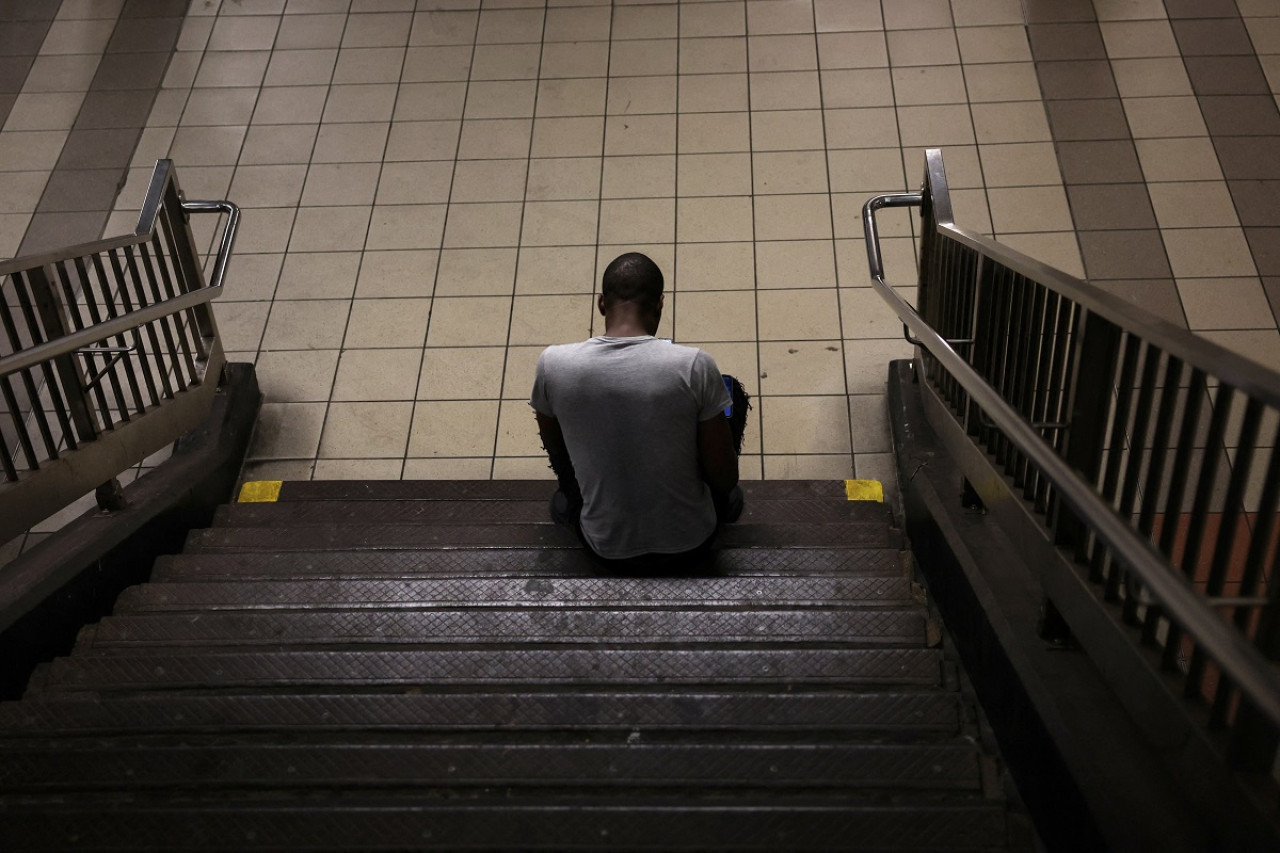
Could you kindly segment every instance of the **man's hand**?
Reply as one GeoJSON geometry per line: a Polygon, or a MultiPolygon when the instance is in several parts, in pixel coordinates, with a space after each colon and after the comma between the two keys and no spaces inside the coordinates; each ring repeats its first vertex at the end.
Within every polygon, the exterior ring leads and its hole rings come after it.
{"type": "Polygon", "coordinates": [[[535,411],[535,415],[543,447],[547,452],[551,466],[557,477],[559,488],[571,502],[581,503],[581,494],[572,463],[558,420],[551,416],[535,411]]]}
{"type": "Polygon", "coordinates": [[[708,483],[712,490],[720,494],[726,494],[737,485],[739,476],[737,455],[734,449],[732,436],[726,418],[718,413],[716,417],[698,423],[697,433],[698,457],[704,480],[708,483]]]}

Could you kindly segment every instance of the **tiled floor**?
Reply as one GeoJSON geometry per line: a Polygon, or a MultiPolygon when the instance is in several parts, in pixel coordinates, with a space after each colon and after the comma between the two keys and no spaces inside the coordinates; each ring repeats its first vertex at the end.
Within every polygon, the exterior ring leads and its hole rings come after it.
{"type": "MultiPolygon", "coordinates": [[[[1276,206],[1280,4],[1267,0],[721,0],[676,3],[563,0],[193,0],[179,31],[143,0],[63,0],[25,77],[0,138],[0,252],[16,252],[34,211],[48,211],[62,143],[86,121],[83,101],[105,52],[177,43],[106,230],[129,231],[153,159],[173,156],[188,197],[231,197],[246,213],[218,320],[231,358],[255,361],[266,397],[247,477],[546,477],[526,398],[539,349],[599,331],[592,295],[602,266],[622,250],[646,250],[667,272],[669,293],[662,334],[705,348],[756,396],[743,471],[754,477],[893,477],[884,401],[886,362],[909,354],[898,325],[868,285],[859,209],[869,195],[917,186],[926,145],[944,147],[958,223],[1096,283],[1271,365],[1280,367],[1280,206],[1276,206]],[[148,8],[150,19],[114,22],[148,8]]],[[[882,217],[888,278],[904,287],[914,284],[913,224],[903,210],[882,217]]],[[[1,4],[9,18],[28,4],[1,4]]]]}

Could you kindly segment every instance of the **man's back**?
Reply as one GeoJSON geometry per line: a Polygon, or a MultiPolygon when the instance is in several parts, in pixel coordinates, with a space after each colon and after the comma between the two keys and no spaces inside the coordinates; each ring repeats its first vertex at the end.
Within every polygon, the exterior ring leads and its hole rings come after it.
{"type": "Polygon", "coordinates": [[[698,423],[718,416],[728,399],[719,371],[707,353],[648,336],[634,337],[597,337],[581,343],[549,347],[540,358],[531,403],[537,411],[558,419],[582,492],[581,530],[591,547],[604,558],[621,559],[647,553],[677,553],[695,548],[715,532],[716,516],[710,491],[700,472],[697,439],[698,423]]]}

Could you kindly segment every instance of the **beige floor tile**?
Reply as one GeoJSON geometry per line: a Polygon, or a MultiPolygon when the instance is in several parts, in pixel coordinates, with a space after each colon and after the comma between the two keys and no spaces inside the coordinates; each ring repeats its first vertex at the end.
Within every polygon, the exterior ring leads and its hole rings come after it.
{"type": "Polygon", "coordinates": [[[676,220],[677,228],[677,239],[682,243],[705,242],[726,242],[748,240],[752,239],[753,221],[751,198],[733,195],[732,197],[684,198],[678,200],[676,220]]]}
{"type": "MultiPolygon", "coordinates": [[[[599,203],[599,241],[608,244],[669,243],[674,240],[676,212],[674,198],[665,198],[606,200],[599,203]]],[[[585,232],[581,239],[547,241],[555,244],[594,242],[585,232]]],[[[587,202],[581,202],[584,214],[595,204],[587,202]]]]}
{"type": "MultiPolygon", "coordinates": [[[[515,80],[511,81],[478,81],[470,83],[466,90],[466,106],[464,115],[466,119],[522,118],[533,116],[538,84],[532,80],[515,80]]],[[[412,117],[431,117],[444,118],[449,116],[438,115],[434,116],[421,115],[412,117]]]]}
{"type": "Polygon", "coordinates": [[[834,339],[840,337],[839,302],[835,289],[798,289],[760,291],[757,295],[758,325],[760,340],[790,341],[834,339]]]}
{"type": "Polygon", "coordinates": [[[497,434],[496,457],[525,457],[535,464],[548,466],[539,435],[533,411],[526,400],[503,400],[500,405],[497,434]]]}
{"type": "Polygon", "coordinates": [[[1006,103],[974,104],[970,106],[977,140],[981,144],[1049,141],[1051,137],[1042,102],[1012,102],[1006,103]]]}
{"type": "Polygon", "coordinates": [[[524,198],[529,201],[574,200],[591,200],[599,197],[601,182],[601,158],[591,157],[575,158],[537,158],[530,161],[527,183],[525,189],[524,198]]]}
{"type": "Polygon", "coordinates": [[[902,333],[902,323],[879,295],[870,288],[847,288],[840,291],[840,306],[842,330],[844,339],[867,340],[878,338],[887,339],[899,339],[902,333]]]}
{"type": "Polygon", "coordinates": [[[676,157],[669,155],[624,156],[604,158],[602,182],[598,171],[596,189],[604,199],[621,199],[671,197],[675,195],[676,179],[676,157]]]}
{"type": "Polygon", "coordinates": [[[978,147],[984,176],[988,187],[1043,185],[1061,185],[1062,181],[1053,144],[1049,142],[985,144],[978,147]]]}
{"type": "Polygon", "coordinates": [[[820,75],[823,94],[823,106],[829,109],[838,108],[883,107],[892,106],[895,102],[894,84],[889,68],[824,70],[820,75]]]}
{"type": "Polygon", "coordinates": [[[422,349],[346,349],[342,353],[331,399],[335,401],[354,402],[400,401],[414,399],[422,356],[422,349]]]}
{"type": "Polygon", "coordinates": [[[829,240],[791,240],[778,242],[760,241],[756,245],[757,288],[764,289],[836,287],[833,245],[829,240]]]}
{"type": "Polygon", "coordinates": [[[511,306],[511,299],[506,297],[441,297],[434,300],[431,321],[427,337],[427,347],[483,346],[503,345],[507,343],[511,306]]]}
{"type": "Polygon", "coordinates": [[[101,60],[101,56],[88,54],[80,55],[72,54],[64,55],[42,54],[35,57],[22,86],[23,93],[76,92],[87,92],[92,82],[101,60]]]}
{"type": "Polygon", "coordinates": [[[254,125],[287,124],[314,124],[319,122],[323,114],[324,105],[328,92],[327,86],[274,86],[262,89],[257,101],[252,121],[254,125]]]}
{"type": "Polygon", "coordinates": [[[311,163],[328,163],[381,162],[386,146],[390,124],[385,122],[321,124],[311,158],[311,163]]]}
{"type": "Polygon", "coordinates": [[[949,0],[919,0],[913,3],[901,3],[891,4],[884,9],[884,26],[886,30],[915,30],[939,28],[949,28],[953,26],[952,14],[949,0]]]}
{"type": "Polygon", "coordinates": [[[324,49],[292,50],[278,50],[271,53],[263,80],[266,86],[295,86],[328,85],[331,80],[337,57],[337,49],[324,49]]]}
{"type": "Polygon", "coordinates": [[[892,453],[893,448],[888,416],[888,408],[886,396],[882,394],[850,395],[849,402],[852,446],[855,453],[892,453]]]}
{"type": "MultiPolygon", "coordinates": [[[[468,84],[460,82],[404,83],[399,85],[391,118],[396,122],[462,119],[468,93],[468,84]]],[[[466,116],[472,118],[482,116],[466,116]]]]}
{"type": "Polygon", "coordinates": [[[1020,62],[1029,62],[1032,58],[1024,27],[1021,23],[1014,26],[989,26],[962,28],[955,31],[961,61],[966,64],[1020,62]]]}
{"type": "Polygon", "coordinates": [[[396,83],[400,82],[405,58],[405,49],[401,47],[371,47],[369,48],[345,48],[339,51],[333,79],[333,84],[359,84],[396,83]]]}
{"type": "Polygon", "coordinates": [[[309,169],[302,196],[302,204],[314,207],[365,205],[373,205],[382,167],[380,163],[333,163],[329,164],[313,164],[309,169]]]}
{"type": "Polygon", "coordinates": [[[533,136],[528,157],[599,156],[603,153],[604,137],[604,118],[600,116],[539,118],[534,121],[533,136]]]}
{"type": "Polygon", "coordinates": [[[461,400],[498,399],[503,382],[505,351],[503,347],[464,347],[460,348],[428,348],[423,352],[420,378],[416,397],[421,400],[461,400]]]}
{"type": "Polygon", "coordinates": [[[547,345],[569,341],[582,340],[590,336],[594,304],[578,295],[540,295],[535,296],[517,296],[513,302],[509,342],[513,345],[547,345]]]}
{"type": "Polygon", "coordinates": [[[370,220],[370,206],[354,206],[350,207],[302,207],[298,210],[289,244],[289,252],[357,250],[363,247],[370,220]]]}
{"type": "Polygon", "coordinates": [[[1180,278],[1177,285],[1189,327],[1195,331],[1210,329],[1228,329],[1275,328],[1275,321],[1260,280],[1254,277],[1204,279],[1180,278]]]}
{"type": "Polygon", "coordinates": [[[439,250],[390,250],[386,251],[366,251],[363,256],[356,288],[356,298],[363,299],[399,297],[413,298],[428,297],[432,296],[439,256],[439,250]]]}
{"type": "Polygon", "coordinates": [[[544,26],[543,39],[549,42],[570,42],[609,39],[611,27],[611,13],[610,4],[593,6],[589,8],[567,3],[569,8],[548,8],[544,26]]]}
{"type": "MultiPolygon", "coordinates": [[[[282,18],[273,49],[284,49],[332,48],[340,46],[346,23],[346,16],[342,14],[300,14],[286,16],[282,18]]],[[[188,17],[181,39],[187,35],[187,28],[202,19],[188,17]]],[[[198,47],[184,47],[180,49],[203,49],[203,44],[198,47]]]]}
{"type": "Polygon", "coordinates": [[[667,114],[676,112],[677,96],[676,76],[655,76],[653,77],[626,77],[610,79],[608,84],[607,113],[611,115],[667,114]]]}
{"type": "MultiPolygon", "coordinates": [[[[476,161],[459,161],[453,169],[451,192],[447,180],[439,187],[443,190],[444,198],[433,199],[438,201],[473,202],[519,201],[523,199],[526,179],[527,160],[480,160],[476,161]]],[[[396,177],[392,185],[412,179],[396,177]]]]}
{"type": "Polygon", "coordinates": [[[424,297],[404,298],[354,299],[342,344],[346,350],[391,348],[422,348],[425,339],[432,308],[432,299],[424,297]]]}
{"type": "Polygon", "coordinates": [[[859,109],[825,110],[827,148],[876,148],[900,145],[897,116],[892,108],[867,108],[859,109]]]}
{"type": "MultiPolygon", "coordinates": [[[[1163,228],[1238,226],[1239,222],[1233,201],[1226,185],[1220,181],[1181,181],[1168,183],[1148,183],[1147,187],[1158,223],[1163,228]]],[[[1178,235],[1174,234],[1168,238],[1176,240],[1178,235]]]]}
{"type": "Polygon", "coordinates": [[[719,36],[741,36],[746,34],[745,6],[736,4],[726,7],[719,7],[712,4],[697,4],[681,10],[679,22],[679,34],[681,38],[689,38],[719,36]]]}
{"type": "Polygon", "coordinates": [[[794,71],[813,70],[818,68],[815,39],[812,35],[796,35],[789,34],[752,36],[748,38],[748,71],[753,72],[794,71]]]}
{"type": "Polygon", "coordinates": [[[1177,43],[1168,20],[1143,20],[1139,21],[1101,21],[1099,26],[1108,55],[1111,59],[1154,57],[1175,57],[1179,55],[1177,43]]]}
{"type": "Polygon", "coordinates": [[[744,196],[750,194],[752,177],[751,155],[746,153],[728,153],[724,154],[681,154],[677,159],[679,195],[683,198],[699,196],[744,196]]]}
{"type": "Polygon", "coordinates": [[[343,48],[352,48],[396,46],[405,46],[412,24],[412,15],[408,13],[364,13],[349,15],[342,43],[343,48]]]}
{"type": "Polygon", "coordinates": [[[822,88],[817,71],[755,73],[750,75],[749,85],[751,109],[756,110],[819,109],[823,106],[822,88]]]}
{"type": "Polygon", "coordinates": [[[260,408],[247,456],[251,459],[311,459],[316,456],[328,403],[277,403],[265,402],[260,408]]]}
{"type": "MultiPolygon", "coordinates": [[[[961,65],[925,65],[894,68],[892,72],[892,101],[901,106],[919,105],[962,104],[967,102],[966,79],[961,65]]],[[[878,106],[878,102],[863,104],[846,104],[842,106],[878,106]]],[[[1034,69],[1030,79],[1035,83],[1034,69]]]]}
{"type": "Polygon", "coordinates": [[[255,301],[270,300],[275,293],[284,257],[283,253],[261,253],[236,255],[234,270],[225,281],[225,292],[220,296],[220,301],[255,301]]]}
{"type": "Polygon", "coordinates": [[[898,191],[906,185],[902,167],[902,156],[899,148],[894,147],[835,150],[827,152],[830,185],[833,192],[851,192],[869,195],[878,192],[898,191]]]}
{"type": "Polygon", "coordinates": [[[325,350],[263,352],[255,359],[255,370],[266,403],[278,403],[326,402],[330,398],[339,355],[339,350],[325,350]]]}
{"type": "Polygon", "coordinates": [[[917,29],[906,31],[887,31],[886,38],[891,66],[899,67],[924,65],[955,64],[960,63],[960,49],[957,43],[958,32],[949,28],[917,29]]]}
{"type": "Polygon", "coordinates": [[[403,459],[320,459],[316,461],[313,472],[313,478],[317,480],[400,480],[403,467],[403,459]]]}
{"type": "Polygon", "coordinates": [[[757,406],[765,461],[765,477],[771,477],[768,455],[819,454],[849,454],[850,447],[847,397],[842,394],[830,396],[795,396],[758,398],[757,406]]]}
{"type": "MultiPolygon", "coordinates": [[[[247,134],[242,136],[243,148],[239,145],[241,140],[230,139],[225,142],[227,161],[247,165],[306,164],[310,160],[318,128],[314,125],[291,124],[287,125],[255,125],[248,128],[247,134]]],[[[184,131],[180,130],[174,141],[177,146],[177,139],[184,131]]],[[[200,133],[195,129],[191,129],[190,133],[200,133]]],[[[171,148],[171,155],[176,157],[176,153],[171,148]]]]}
{"type": "Polygon", "coordinates": [[[998,241],[1036,260],[1078,278],[1083,278],[1085,273],[1075,232],[1059,232],[1057,233],[1033,233],[1001,235],[998,241]]]}
{"type": "Polygon", "coordinates": [[[456,192],[456,185],[451,164],[446,161],[428,161],[424,162],[406,162],[382,164],[375,203],[382,205],[440,204],[450,200],[451,188],[456,192]]]}
{"type": "Polygon", "coordinates": [[[738,112],[749,110],[748,83],[747,75],[746,74],[685,75],[679,79],[678,105],[680,113],[721,112],[738,112]]]}
{"type": "Polygon", "coordinates": [[[1125,98],[1123,104],[1133,138],[1208,136],[1196,97],[1189,96],[1125,98]]]}
{"type": "Polygon", "coordinates": [[[675,38],[678,34],[678,6],[625,6],[619,5],[613,11],[612,27],[610,37],[615,41],[624,40],[675,38]]]}
{"type": "Polygon", "coordinates": [[[674,115],[640,115],[636,116],[609,116],[605,122],[604,152],[607,156],[622,155],[664,154],[674,153],[676,149],[676,121],[674,115]]]}
{"type": "Polygon", "coordinates": [[[446,249],[441,251],[435,293],[440,296],[511,295],[514,287],[517,252],[515,248],[493,249],[446,249]]]}
{"type": "Polygon", "coordinates": [[[743,241],[722,243],[682,243],[677,246],[676,284],[681,292],[703,290],[752,290],[755,285],[755,262],[752,242],[743,241]]]}
{"type": "Polygon", "coordinates": [[[708,342],[733,341],[753,341],[756,336],[755,294],[743,291],[697,291],[681,290],[678,295],[668,297],[668,313],[674,329],[674,336],[678,341],[693,340],[708,342]]]}
{"type": "Polygon", "coordinates": [[[280,22],[279,18],[273,16],[251,17],[234,17],[220,16],[214,26],[206,49],[212,51],[237,51],[268,50],[272,49],[280,22]]]}
{"type": "Polygon", "coordinates": [[[516,277],[516,293],[523,294],[582,292],[591,292],[595,271],[595,249],[589,246],[571,246],[567,247],[522,247],[519,251],[519,258],[516,277]]]}
{"type": "Polygon", "coordinates": [[[900,336],[895,339],[865,340],[848,340],[844,342],[845,372],[848,394],[885,394],[887,389],[888,363],[893,360],[913,358],[914,352],[913,346],[900,336]]]}
{"type": "Polygon", "coordinates": [[[1040,99],[1040,88],[1034,64],[1028,62],[964,65],[964,83],[967,89],[967,100],[976,103],[1015,101],[1032,101],[1040,99]]]}
{"type": "MultiPolygon", "coordinates": [[[[258,87],[246,88],[195,89],[187,102],[180,123],[184,126],[247,125],[252,117],[259,91],[258,87]]],[[[6,124],[6,129],[49,129],[70,128],[80,105],[78,100],[73,104],[62,105],[37,101],[31,99],[65,98],[65,95],[33,95],[19,97],[6,124]],[[21,122],[25,119],[29,123],[34,119],[42,119],[43,126],[15,126],[15,121],[21,122]],[[62,123],[55,120],[64,118],[69,106],[71,110],[70,120],[62,123]]]]}
{"type": "Polygon", "coordinates": [[[1110,4],[1104,4],[1102,8],[1096,10],[1099,21],[1126,20],[1157,20],[1166,18],[1168,14],[1161,0],[1128,0],[1124,3],[1110,4]]]}
{"type": "Polygon", "coordinates": [[[609,74],[609,43],[605,41],[584,41],[578,42],[543,43],[539,79],[604,77],[609,74]]]}
{"type": "Polygon", "coordinates": [[[484,159],[509,159],[528,156],[533,123],[531,119],[498,119],[494,120],[468,120],[462,123],[460,139],[458,124],[437,122],[413,123],[403,126],[414,129],[405,131],[402,146],[398,146],[397,132],[402,126],[401,122],[394,125],[386,159],[453,159],[455,148],[459,160],[484,159]],[[424,139],[420,144],[414,141],[415,137],[423,137],[427,134],[441,137],[437,143],[424,139]],[[449,135],[445,135],[436,125],[453,125],[449,135]],[[434,156],[414,156],[421,149],[429,153],[439,153],[434,156]]]}
{"type": "Polygon", "coordinates": [[[806,0],[750,0],[747,5],[747,22],[748,32],[753,35],[773,33],[814,33],[814,17],[811,3],[806,0]]]}
{"type": "Polygon", "coordinates": [[[279,350],[335,349],[341,346],[351,304],[350,300],[317,300],[313,301],[284,301],[275,303],[272,307],[263,338],[262,349],[266,351],[279,350]]]}
{"type": "Polygon", "coordinates": [[[360,267],[361,253],[356,251],[344,252],[307,252],[291,251],[285,257],[274,298],[279,300],[344,299],[353,295],[357,273],[360,267]]]}
{"type": "Polygon", "coordinates": [[[1073,229],[1073,221],[1064,190],[1056,185],[1039,187],[993,188],[987,191],[992,225],[996,233],[1064,231],[1073,229]]]}
{"type": "Polygon", "coordinates": [[[762,240],[812,239],[827,239],[832,236],[831,209],[828,197],[824,194],[806,195],[785,195],[757,197],[754,201],[755,225],[755,239],[762,240]]]}
{"type": "MultiPolygon", "coordinates": [[[[548,201],[544,202],[528,202],[524,205],[523,220],[518,244],[534,246],[585,245],[596,242],[600,206],[598,202],[584,201],[548,201]]],[[[631,204],[638,206],[645,203],[638,201],[631,204]]]]}
{"type": "Polygon", "coordinates": [[[821,69],[887,67],[889,63],[885,33],[876,31],[866,32],[842,32],[822,33],[817,36],[819,63],[821,69]]]}
{"type": "Polygon", "coordinates": [[[678,150],[682,153],[717,153],[747,151],[751,150],[751,133],[748,113],[706,113],[681,115],[678,129],[678,150]]]}
{"type": "MultiPolygon", "coordinates": [[[[492,460],[493,466],[493,478],[500,479],[545,480],[554,481],[554,476],[544,455],[537,457],[499,457],[492,460]]],[[[550,482],[548,486],[548,495],[554,492],[554,483],[550,482]]]]}
{"type": "Polygon", "coordinates": [[[488,456],[483,458],[431,458],[417,459],[411,458],[404,460],[403,478],[408,480],[451,479],[474,479],[485,480],[490,478],[490,473],[494,460],[488,456]]]}
{"type": "Polygon", "coordinates": [[[855,453],[854,458],[854,476],[860,479],[869,479],[881,482],[884,495],[884,502],[894,508],[894,512],[901,518],[901,503],[896,456],[891,453],[855,453]]]}
{"type": "Polygon", "coordinates": [[[796,341],[760,342],[759,347],[760,373],[760,393],[771,397],[785,395],[823,395],[844,393],[845,382],[840,341],[796,341]]]}
{"type": "Polygon", "coordinates": [[[409,427],[414,407],[413,402],[334,402],[330,404],[317,455],[324,458],[403,458],[409,435],[409,427]]]}
{"type": "Polygon", "coordinates": [[[238,253],[284,252],[288,244],[297,209],[292,207],[284,208],[262,208],[242,211],[241,225],[235,248],[238,253]]]}
{"type": "Polygon", "coordinates": [[[881,3],[874,0],[814,0],[813,5],[816,27],[819,32],[827,32],[851,30],[879,30],[883,28],[883,21],[881,3]]]}
{"type": "Polygon", "coordinates": [[[409,457],[492,457],[495,445],[499,403],[494,401],[431,401],[417,403],[414,413],[408,453],[409,457]]]}
{"type": "Polygon", "coordinates": [[[746,40],[739,38],[709,38],[691,39],[681,38],[678,49],[679,71],[680,75],[707,74],[746,73],[747,69],[746,40]]]}
{"type": "Polygon", "coordinates": [[[375,205],[372,210],[365,248],[371,250],[394,249],[434,249],[440,246],[441,237],[445,216],[445,205],[375,205]]]}
{"type": "Polygon", "coordinates": [[[0,212],[11,213],[30,213],[36,209],[48,181],[49,174],[46,170],[22,172],[0,172],[0,212]]]}
{"type": "MultiPolygon", "coordinates": [[[[610,68],[613,76],[633,76],[668,75],[677,73],[678,63],[677,41],[673,38],[638,41],[620,41],[615,38],[611,45],[610,68]]],[[[743,67],[737,70],[745,71],[745,61],[743,67]]],[[[691,73],[687,69],[683,73],[691,73]]]]}
{"type": "MultiPolygon", "coordinates": [[[[540,345],[532,346],[513,346],[506,348],[506,364],[499,370],[502,386],[501,398],[528,401],[533,384],[538,360],[545,347],[540,345]]],[[[563,341],[559,343],[568,343],[573,341],[563,341]]]]}
{"type": "Polygon", "coordinates": [[[409,44],[417,46],[426,45],[472,45],[475,41],[478,22],[478,10],[443,10],[424,15],[415,15],[410,33],[409,44]]]}
{"type": "Polygon", "coordinates": [[[257,480],[291,480],[306,481],[311,479],[315,462],[313,458],[290,460],[247,460],[241,471],[241,483],[257,480]]]}
{"type": "Polygon", "coordinates": [[[1164,57],[1160,58],[1114,59],[1111,64],[1117,88],[1121,96],[1125,98],[1168,96],[1188,96],[1194,93],[1183,63],[1181,57],[1164,57]]]}
{"type": "Polygon", "coordinates": [[[1187,228],[1165,233],[1165,244],[1173,274],[1176,279],[1242,276],[1252,276],[1257,274],[1249,247],[1242,230],[1238,228],[1187,228]]]}
{"type": "Polygon", "coordinates": [[[753,112],[750,116],[751,135],[750,146],[753,151],[810,150],[821,150],[825,145],[822,111],[816,110],[786,110],[780,111],[753,112]]]}
{"type": "Polygon", "coordinates": [[[542,80],[537,85],[536,113],[538,117],[592,116],[604,114],[606,105],[607,79],[597,78],[542,80]]]}
{"type": "MultiPolygon", "coordinates": [[[[165,87],[190,87],[203,88],[261,86],[267,77],[268,63],[272,56],[271,51],[264,50],[251,52],[227,52],[207,53],[202,56],[198,53],[175,53],[164,82],[165,87]],[[189,67],[185,64],[188,59],[193,63],[189,67]]],[[[306,76],[299,67],[295,72],[301,78],[306,76]]],[[[286,51],[291,54],[304,52],[298,51],[286,51]]],[[[328,82],[316,79],[308,82],[328,82]]]]}
{"type": "MultiPolygon", "coordinates": [[[[241,157],[242,143],[247,149],[246,132],[247,128],[243,126],[226,126],[222,127],[179,127],[170,148],[168,157],[189,166],[234,165],[241,157]]],[[[7,168],[49,168],[43,165],[47,157],[5,158],[7,168]]],[[[23,133],[21,141],[31,144],[37,143],[34,133],[23,133]]],[[[262,162],[307,162],[303,160],[279,160],[262,162]]],[[[0,144],[3,136],[18,135],[7,132],[0,135],[0,144]]]]}
{"type": "Polygon", "coordinates": [[[481,12],[476,38],[478,44],[538,42],[542,40],[544,13],[542,9],[486,9],[481,12]]]}
{"type": "Polygon", "coordinates": [[[268,302],[220,302],[215,308],[215,314],[224,348],[228,351],[256,351],[262,341],[263,330],[272,305],[268,302]]]}
{"type": "MultiPolygon", "coordinates": [[[[466,81],[470,75],[472,79],[490,79],[499,71],[485,72],[491,67],[478,50],[475,55],[476,64],[472,65],[473,54],[470,46],[410,47],[406,48],[400,83],[466,81]]],[[[502,74],[502,79],[520,79],[523,75],[514,66],[508,73],[502,74]]],[[[537,58],[536,51],[532,60],[531,73],[536,73],[537,58]]],[[[499,47],[485,47],[489,51],[499,51],[499,47]]],[[[518,50],[511,50],[510,55],[518,54],[518,50]]],[[[507,52],[501,50],[502,56],[508,56],[507,52]]]]}
{"type": "Polygon", "coordinates": [[[1135,139],[1139,160],[1146,180],[1150,182],[1175,181],[1218,181],[1223,179],[1215,149],[1210,139],[1206,137],[1172,139],[1135,139]]]}

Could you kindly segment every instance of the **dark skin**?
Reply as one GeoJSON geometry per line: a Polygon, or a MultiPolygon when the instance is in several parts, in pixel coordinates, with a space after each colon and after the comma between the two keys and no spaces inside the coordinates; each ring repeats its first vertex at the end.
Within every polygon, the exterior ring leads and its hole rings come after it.
{"type": "MultiPolygon", "coordinates": [[[[698,458],[703,478],[714,491],[720,494],[728,493],[738,482],[738,459],[734,449],[727,419],[721,415],[698,423],[697,434],[698,458]]],[[[660,297],[656,307],[628,301],[615,301],[608,305],[603,295],[598,298],[597,308],[605,320],[604,335],[612,337],[634,337],[657,334],[665,299],[660,297]]],[[[545,448],[552,454],[568,454],[558,419],[535,412],[538,428],[545,448]]]]}

